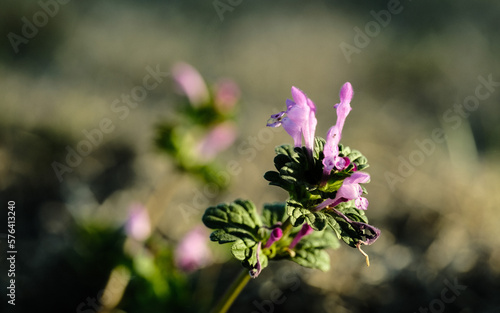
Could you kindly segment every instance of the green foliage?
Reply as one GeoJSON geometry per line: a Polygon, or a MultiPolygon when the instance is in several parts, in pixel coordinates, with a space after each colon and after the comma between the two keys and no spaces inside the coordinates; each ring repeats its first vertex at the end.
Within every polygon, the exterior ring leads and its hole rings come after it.
{"type": "Polygon", "coordinates": [[[208,128],[193,126],[187,127],[168,123],[164,123],[157,126],[155,140],[156,147],[170,155],[178,169],[189,173],[206,183],[215,183],[219,188],[223,188],[227,187],[227,183],[219,178],[217,174],[221,171],[215,162],[201,162],[198,155],[194,155],[192,147],[196,146],[196,142],[204,135],[208,132],[208,128]]]}
{"type": "Polygon", "coordinates": [[[189,104],[182,106],[179,110],[183,115],[187,117],[189,123],[200,125],[209,125],[221,122],[230,117],[232,117],[224,114],[213,105],[210,100],[210,102],[203,105],[198,106],[194,106],[189,104]]]}
{"type": "Polygon", "coordinates": [[[241,261],[243,266],[251,270],[257,266],[258,261],[260,261],[260,265],[262,269],[268,266],[268,260],[266,255],[259,253],[258,249],[259,243],[252,240],[246,239],[237,240],[232,246],[231,251],[234,257],[241,261]]]}
{"type": "Polygon", "coordinates": [[[335,171],[328,175],[328,180],[324,182],[323,164],[325,139],[317,138],[312,152],[303,147],[294,147],[290,145],[276,146],[274,162],[277,171],[268,171],[264,176],[270,185],[276,185],[289,192],[289,200],[285,203],[265,204],[260,218],[257,214],[255,207],[251,202],[239,200],[230,204],[223,204],[207,209],[203,218],[205,225],[214,230],[210,236],[211,240],[222,243],[232,243],[231,251],[235,258],[242,262],[242,265],[254,273],[267,266],[269,260],[289,259],[303,266],[327,271],[330,266],[330,258],[325,249],[339,247],[339,238],[352,247],[360,243],[367,243],[374,238],[372,233],[375,228],[369,225],[363,211],[356,209],[352,201],[337,205],[335,209],[327,208],[316,212],[317,205],[327,199],[333,199],[346,178],[351,176],[355,170],[360,170],[368,167],[366,158],[358,151],[339,145],[339,156],[350,158],[351,164],[342,171],[335,171]],[[282,228],[283,238],[275,239],[267,245],[272,231],[277,227],[282,228]],[[308,224],[315,231],[305,236],[301,231],[303,224],[308,224]],[[290,248],[292,241],[298,241],[293,248],[290,248]],[[295,236],[301,236],[299,241],[295,236]]]}
{"type": "Polygon", "coordinates": [[[238,200],[232,203],[222,204],[208,208],[203,217],[203,221],[207,227],[214,229],[210,236],[211,240],[221,244],[232,243],[231,250],[234,257],[240,261],[244,267],[250,270],[256,269],[259,263],[262,269],[267,266],[269,259],[289,259],[306,267],[328,270],[330,262],[329,255],[323,250],[328,247],[333,248],[338,247],[339,241],[331,229],[327,228],[329,216],[321,212],[311,212],[303,208],[301,204],[293,200],[283,203],[265,204],[262,213],[262,217],[258,216],[254,205],[248,201],[238,200]],[[269,238],[272,227],[283,226],[287,219],[293,223],[289,226],[295,226],[288,237],[278,242],[270,248],[263,249],[263,246],[269,238]],[[291,253],[288,248],[293,237],[297,235],[304,222],[309,223],[316,231],[302,238],[291,253]]]}
{"type": "MultiPolygon", "coordinates": [[[[339,239],[343,240],[347,244],[352,247],[356,247],[357,242],[364,242],[368,234],[366,229],[360,229],[356,227],[356,223],[350,223],[336,213],[332,210],[326,210],[324,211],[327,216],[328,224],[334,231],[339,239]]],[[[353,201],[342,203],[336,207],[336,210],[346,216],[350,221],[363,223],[365,224],[369,222],[362,210],[359,210],[354,206],[353,201]]]]}
{"type": "Polygon", "coordinates": [[[316,231],[311,234],[304,237],[300,240],[295,249],[295,256],[292,257],[291,260],[305,267],[319,269],[323,271],[328,271],[330,267],[330,258],[325,249],[330,248],[335,249],[339,247],[339,242],[333,233],[328,229],[321,231],[316,231]]]}
{"type": "MultiPolygon", "coordinates": [[[[250,270],[256,267],[258,262],[258,248],[259,242],[263,240],[260,230],[262,223],[254,205],[251,201],[236,200],[235,202],[227,204],[227,203],[208,208],[202,218],[203,222],[207,227],[216,230],[210,234],[210,240],[219,242],[220,244],[229,243],[233,243],[231,250],[234,257],[242,262],[242,265],[250,270]]],[[[267,267],[267,257],[260,255],[261,268],[267,267]]]]}
{"type": "MultiPolygon", "coordinates": [[[[235,110],[234,103],[228,107],[221,104],[217,96],[217,87],[211,88],[208,87],[208,97],[201,103],[191,103],[187,96],[183,96],[178,99],[177,104],[174,111],[169,119],[162,121],[156,126],[155,143],[156,147],[161,151],[169,155],[179,170],[183,172],[188,173],[206,183],[214,183],[220,188],[226,188],[228,183],[224,181],[216,174],[220,172],[219,166],[209,157],[200,153],[197,148],[216,127],[225,123],[231,123],[235,118],[235,110]]],[[[233,101],[238,102],[237,97],[233,101]]]]}
{"type": "Polygon", "coordinates": [[[284,222],[286,217],[286,204],[284,203],[275,203],[271,204],[266,204],[264,205],[262,215],[262,219],[263,223],[269,227],[279,224],[284,222]]]}
{"type": "Polygon", "coordinates": [[[317,212],[311,211],[303,207],[301,203],[293,200],[288,200],[286,206],[288,215],[293,226],[300,226],[305,222],[309,224],[314,230],[319,231],[323,230],[327,225],[327,218],[325,214],[321,212],[317,212]]]}
{"type": "Polygon", "coordinates": [[[255,206],[250,201],[236,200],[235,202],[228,204],[224,203],[207,209],[202,219],[204,224],[209,228],[216,229],[210,236],[211,240],[221,243],[233,242],[239,239],[250,239],[256,241],[260,240],[259,239],[258,229],[263,225],[257,214],[255,206]]]}
{"type": "Polygon", "coordinates": [[[358,171],[364,170],[365,169],[369,167],[368,163],[367,158],[362,155],[358,150],[352,150],[348,147],[341,144],[339,144],[339,156],[343,157],[347,157],[350,159],[351,163],[356,165],[358,171]]]}
{"type": "Polygon", "coordinates": [[[273,171],[265,173],[264,178],[269,181],[271,185],[276,185],[286,190],[298,200],[311,198],[313,194],[317,184],[321,178],[322,172],[322,165],[319,158],[322,153],[318,149],[313,153],[316,157],[311,157],[305,147],[295,148],[290,145],[282,145],[275,148],[276,154],[274,161],[275,166],[278,172],[273,171]]]}
{"type": "Polygon", "coordinates": [[[358,171],[368,167],[367,160],[359,151],[353,150],[340,144],[339,147],[339,156],[343,157],[347,157],[351,160],[351,164],[345,170],[333,172],[330,176],[327,182],[322,183],[323,175],[323,167],[322,162],[324,158],[323,151],[325,142],[324,138],[316,137],[312,157],[305,147],[294,147],[290,145],[284,145],[276,147],[275,152],[274,164],[277,171],[269,171],[265,173],[264,178],[270,182],[268,184],[278,186],[290,193],[290,198],[303,204],[308,209],[318,204],[324,199],[335,197],[335,193],[340,187],[344,179],[352,174],[355,165],[358,171]]]}

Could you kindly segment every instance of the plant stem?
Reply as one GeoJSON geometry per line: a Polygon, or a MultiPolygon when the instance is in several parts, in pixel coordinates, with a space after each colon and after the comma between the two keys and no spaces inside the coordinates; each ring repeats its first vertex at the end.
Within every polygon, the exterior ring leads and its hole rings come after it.
{"type": "MultiPolygon", "coordinates": [[[[249,281],[251,277],[249,274],[247,269],[243,269],[243,270],[233,283],[228,289],[215,308],[210,313],[223,313],[227,312],[237,297],[249,281]]],[[[283,238],[287,238],[293,227],[288,217],[282,226],[283,234],[283,238]]]]}
{"type": "Polygon", "coordinates": [[[228,289],[217,305],[212,311],[212,313],[225,313],[231,306],[237,297],[249,281],[250,280],[250,276],[247,269],[243,269],[240,274],[233,283],[228,289]]]}
{"type": "Polygon", "coordinates": [[[293,226],[291,223],[289,218],[288,217],[284,223],[283,223],[282,227],[283,233],[283,237],[281,238],[286,238],[292,230],[293,226]]]}

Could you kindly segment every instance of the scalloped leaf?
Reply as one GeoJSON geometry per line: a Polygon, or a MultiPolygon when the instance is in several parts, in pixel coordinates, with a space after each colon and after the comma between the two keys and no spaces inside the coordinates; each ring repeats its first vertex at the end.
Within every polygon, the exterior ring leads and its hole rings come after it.
{"type": "Polygon", "coordinates": [[[299,250],[296,254],[291,260],[302,266],[309,268],[314,268],[319,269],[325,272],[330,269],[330,258],[328,254],[325,250],[317,249],[310,250],[299,250]]]}
{"type": "Polygon", "coordinates": [[[301,203],[293,200],[288,200],[286,206],[287,214],[290,218],[290,221],[294,227],[300,226],[305,222],[309,224],[314,230],[319,231],[323,230],[327,225],[327,219],[326,215],[322,212],[312,212],[308,209],[304,208],[301,203]]]}
{"type": "Polygon", "coordinates": [[[269,227],[271,227],[280,223],[283,223],[285,219],[286,215],[286,203],[275,203],[271,204],[264,204],[262,214],[262,219],[263,223],[269,227]]]}
{"type": "Polygon", "coordinates": [[[268,259],[266,255],[262,253],[258,253],[259,248],[259,243],[248,239],[239,239],[232,245],[231,250],[232,253],[235,258],[241,261],[243,266],[248,269],[251,270],[257,267],[257,265],[260,261],[260,266],[261,270],[268,266],[268,259]]]}
{"type": "Polygon", "coordinates": [[[325,271],[329,270],[330,264],[330,259],[328,253],[324,250],[327,248],[337,249],[340,245],[339,241],[335,234],[330,229],[326,229],[322,231],[316,231],[302,238],[294,249],[295,255],[291,260],[303,266],[311,268],[316,268],[325,271]]]}
{"type": "Polygon", "coordinates": [[[220,204],[214,207],[209,207],[205,212],[202,219],[203,223],[209,228],[217,230],[212,233],[210,237],[212,241],[217,241],[222,244],[223,243],[232,242],[236,240],[235,238],[248,238],[258,242],[259,236],[259,228],[263,225],[257,213],[254,205],[250,201],[236,200],[236,202],[220,204]]]}
{"type": "Polygon", "coordinates": [[[354,207],[348,205],[353,205],[352,201],[343,203],[336,207],[337,210],[351,220],[350,222],[347,221],[332,210],[323,210],[328,217],[328,224],[334,231],[339,239],[341,239],[347,244],[352,247],[356,247],[357,242],[367,242],[367,238],[371,238],[373,243],[381,232],[377,228],[376,231],[380,232],[376,235],[373,231],[373,226],[369,225],[366,217],[363,211],[359,210],[354,207]]]}

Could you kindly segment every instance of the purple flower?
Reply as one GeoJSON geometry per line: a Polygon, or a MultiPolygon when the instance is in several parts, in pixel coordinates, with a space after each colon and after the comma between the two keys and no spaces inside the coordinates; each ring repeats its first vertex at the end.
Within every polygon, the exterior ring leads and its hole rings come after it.
{"type": "Polygon", "coordinates": [[[207,244],[207,232],[205,228],[200,226],[189,232],[181,241],[178,245],[175,251],[175,262],[178,268],[184,271],[188,272],[196,270],[209,264],[212,260],[212,255],[207,244]]]}
{"type": "Polygon", "coordinates": [[[302,147],[302,137],[303,135],[306,148],[310,151],[313,149],[315,132],[317,121],[315,116],[316,108],[313,102],[307,96],[304,92],[295,87],[292,87],[291,91],[294,101],[287,99],[286,103],[287,107],[287,110],[270,116],[272,117],[267,121],[267,126],[272,127],[279,127],[281,124],[288,134],[293,138],[295,147],[302,147]]]}
{"type": "Polygon", "coordinates": [[[295,237],[289,247],[291,249],[293,249],[301,239],[305,236],[310,234],[314,231],[310,225],[306,223],[305,223],[295,237]]]}
{"type": "Polygon", "coordinates": [[[273,243],[277,241],[283,236],[283,232],[281,228],[277,227],[272,230],[269,240],[266,243],[264,247],[265,248],[269,248],[273,243]]]}
{"type": "Polygon", "coordinates": [[[325,158],[323,159],[324,171],[324,175],[328,176],[333,169],[342,170],[346,168],[350,164],[350,160],[346,157],[340,157],[339,152],[338,145],[341,139],[341,134],[347,116],[351,110],[350,102],[353,95],[353,90],[350,83],[346,82],[342,87],[340,93],[340,102],[335,105],[337,116],[336,124],[328,130],[324,152],[325,158]]]}
{"type": "Polygon", "coordinates": [[[363,191],[359,183],[367,183],[370,179],[370,175],[366,173],[360,172],[355,172],[349,177],[345,178],[343,182],[341,187],[337,190],[336,195],[334,199],[328,199],[323,202],[315,208],[316,211],[320,210],[328,206],[334,207],[343,202],[346,202],[351,200],[355,200],[355,206],[359,209],[366,210],[369,204],[367,199],[361,196],[363,191]]]}
{"type": "Polygon", "coordinates": [[[230,122],[224,122],[212,128],[208,134],[198,143],[195,149],[195,153],[197,154],[197,157],[207,162],[213,159],[217,154],[231,146],[236,138],[237,131],[234,123],[230,122]]]}
{"type": "Polygon", "coordinates": [[[140,204],[132,204],[130,208],[129,215],[128,219],[125,226],[125,230],[128,236],[133,238],[138,241],[144,241],[150,236],[151,232],[151,226],[148,212],[146,207],[140,204]]]}
{"type": "Polygon", "coordinates": [[[196,69],[190,65],[186,63],[176,63],[172,69],[173,77],[178,86],[182,91],[188,98],[191,104],[195,107],[199,106],[209,101],[209,97],[210,98],[208,89],[202,77],[196,69]]]}

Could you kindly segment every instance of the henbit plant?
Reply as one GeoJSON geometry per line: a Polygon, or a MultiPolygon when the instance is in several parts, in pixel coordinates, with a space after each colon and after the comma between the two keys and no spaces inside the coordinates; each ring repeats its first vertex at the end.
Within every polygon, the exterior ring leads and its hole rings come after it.
{"type": "Polygon", "coordinates": [[[285,111],[272,115],[267,124],[270,128],[282,126],[293,137],[294,145],[282,145],[275,148],[276,156],[273,161],[277,171],[269,171],[263,176],[272,185],[280,187],[288,192],[290,198],[284,203],[265,204],[260,216],[255,206],[251,201],[242,200],[221,204],[207,209],[202,219],[206,226],[214,230],[209,238],[222,244],[230,242],[232,255],[240,261],[245,269],[216,306],[213,312],[226,312],[250,278],[256,278],[267,265],[270,260],[290,260],[306,267],[329,271],[330,259],[325,249],[338,247],[340,239],[350,246],[359,250],[366,258],[366,262],[369,267],[369,256],[361,249],[361,245],[372,245],[380,235],[380,230],[369,224],[364,212],[368,206],[368,200],[361,195],[368,193],[362,184],[369,183],[370,175],[361,171],[368,167],[367,160],[360,152],[340,144],[342,130],[347,116],[351,110],[350,104],[353,94],[352,85],[347,82],[342,87],[340,93],[340,102],[335,105],[337,116],[336,124],[330,128],[325,139],[315,136],[317,121],[315,116],[316,106],[308,96],[296,87],[292,87],[293,102],[287,98],[285,111]]]}

